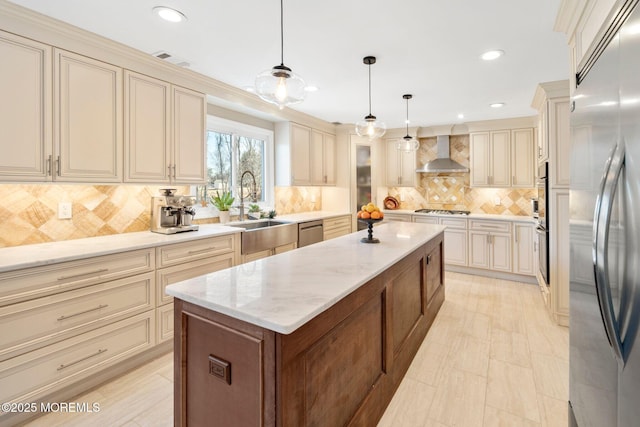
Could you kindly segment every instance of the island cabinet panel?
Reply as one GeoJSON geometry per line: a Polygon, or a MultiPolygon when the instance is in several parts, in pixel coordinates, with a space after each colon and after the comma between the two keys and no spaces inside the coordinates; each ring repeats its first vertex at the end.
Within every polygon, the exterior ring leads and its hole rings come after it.
{"type": "Polygon", "coordinates": [[[376,426],[406,372],[444,300],[443,265],[443,232],[436,236],[289,334],[279,333],[175,298],[175,394],[175,426],[276,426],[280,427],[323,426],[376,426]]]}

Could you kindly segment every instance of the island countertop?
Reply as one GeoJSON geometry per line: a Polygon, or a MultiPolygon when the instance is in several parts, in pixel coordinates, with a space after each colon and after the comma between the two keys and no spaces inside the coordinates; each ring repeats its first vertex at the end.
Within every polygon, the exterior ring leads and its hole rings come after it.
{"type": "Polygon", "coordinates": [[[196,305],[282,334],[289,334],[433,238],[444,231],[444,226],[418,223],[388,222],[374,227],[374,236],[381,241],[377,244],[367,244],[359,241],[368,234],[365,230],[231,268],[170,285],[166,289],[167,294],[196,305]]]}

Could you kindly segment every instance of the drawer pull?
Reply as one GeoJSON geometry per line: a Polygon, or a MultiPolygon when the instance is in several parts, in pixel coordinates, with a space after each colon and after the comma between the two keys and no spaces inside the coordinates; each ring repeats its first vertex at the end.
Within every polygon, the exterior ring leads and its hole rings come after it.
{"type": "Polygon", "coordinates": [[[496,230],[500,230],[502,228],[498,226],[492,226],[480,224],[479,227],[482,228],[492,229],[496,230]]]}
{"type": "Polygon", "coordinates": [[[216,249],[214,248],[216,247],[211,247],[207,248],[198,250],[188,251],[188,255],[194,255],[208,252],[216,249]]]}
{"type": "Polygon", "coordinates": [[[57,321],[61,321],[64,320],[80,315],[99,310],[103,308],[105,308],[109,306],[108,304],[100,304],[99,306],[86,310],[76,313],[69,315],[63,315],[57,318],[57,321]]]}
{"type": "Polygon", "coordinates": [[[104,348],[106,349],[100,349],[95,353],[89,355],[74,361],[66,364],[61,364],[57,369],[57,371],[60,371],[64,369],[77,364],[81,362],[99,355],[107,351],[108,349],[104,348]]]}
{"type": "Polygon", "coordinates": [[[100,270],[90,271],[92,272],[81,273],[76,275],[66,276],[62,276],[57,278],[58,281],[71,279],[78,278],[84,276],[93,275],[106,272],[109,270],[107,269],[98,269],[100,270]]]}

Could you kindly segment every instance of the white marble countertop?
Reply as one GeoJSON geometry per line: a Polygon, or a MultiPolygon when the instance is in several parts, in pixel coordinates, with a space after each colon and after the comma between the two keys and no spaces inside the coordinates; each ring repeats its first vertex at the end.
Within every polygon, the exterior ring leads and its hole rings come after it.
{"type": "Polygon", "coordinates": [[[412,210],[388,210],[384,209],[384,214],[393,214],[414,215],[427,216],[464,218],[475,219],[500,220],[505,221],[535,223],[537,222],[533,217],[527,216],[508,215],[484,214],[472,213],[468,215],[453,215],[445,214],[441,215],[428,213],[417,213],[412,210]]]}
{"type": "Polygon", "coordinates": [[[365,230],[308,246],[299,249],[170,285],[165,289],[169,295],[220,313],[284,334],[289,334],[422,245],[444,230],[445,226],[389,221],[374,228],[374,236],[380,239],[380,244],[366,244],[359,241],[368,234],[365,230]]]}
{"type": "Polygon", "coordinates": [[[199,230],[167,235],[155,233],[148,231],[118,234],[55,242],[51,242],[4,248],[0,248],[0,272],[8,271],[81,259],[126,251],[158,246],[241,232],[243,229],[215,224],[200,225],[199,230]]]}
{"type": "MultiPolygon", "coordinates": [[[[27,245],[4,248],[0,248],[0,273],[19,269],[75,260],[132,250],[158,246],[215,236],[242,232],[241,228],[228,226],[220,224],[201,224],[198,231],[193,231],[167,235],[146,231],[94,237],[87,238],[27,245]]],[[[350,214],[346,212],[312,211],[297,214],[279,215],[273,220],[288,222],[301,222],[310,220],[323,219],[350,214]]],[[[231,223],[240,225],[244,222],[236,221],[231,223]]],[[[254,220],[244,220],[248,222],[254,220]]]]}

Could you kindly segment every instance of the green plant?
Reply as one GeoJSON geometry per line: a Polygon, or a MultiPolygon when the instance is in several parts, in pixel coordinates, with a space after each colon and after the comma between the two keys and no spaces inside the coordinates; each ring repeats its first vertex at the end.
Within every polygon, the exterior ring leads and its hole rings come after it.
{"type": "Polygon", "coordinates": [[[235,200],[230,191],[226,191],[222,192],[222,196],[217,190],[216,195],[211,197],[211,202],[217,207],[219,211],[228,211],[232,205],[235,200]]]}
{"type": "Polygon", "coordinates": [[[257,204],[250,204],[249,207],[249,211],[247,212],[260,212],[260,206],[257,204]]]}

